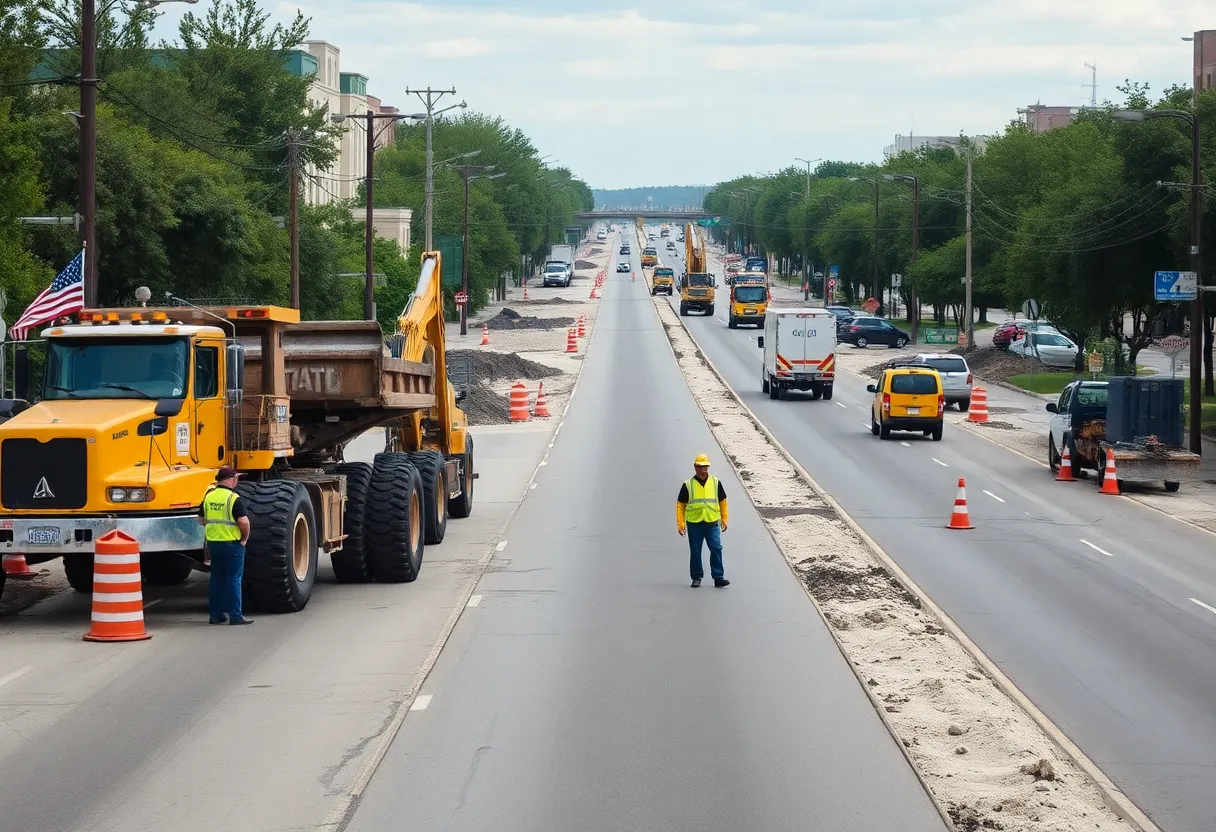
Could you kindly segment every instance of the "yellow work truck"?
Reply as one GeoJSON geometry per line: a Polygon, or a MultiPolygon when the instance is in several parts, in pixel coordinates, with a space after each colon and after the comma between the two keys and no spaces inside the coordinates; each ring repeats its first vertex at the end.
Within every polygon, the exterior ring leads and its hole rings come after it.
{"type": "Polygon", "coordinates": [[[768,304],[768,291],[767,278],[764,273],[748,272],[740,272],[730,283],[730,292],[728,318],[728,328],[736,328],[742,324],[753,324],[759,327],[763,326],[768,304]]]}

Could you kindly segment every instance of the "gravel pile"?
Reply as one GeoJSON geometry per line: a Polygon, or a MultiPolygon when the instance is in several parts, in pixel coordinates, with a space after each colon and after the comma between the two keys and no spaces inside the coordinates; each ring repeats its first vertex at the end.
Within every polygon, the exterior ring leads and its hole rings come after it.
{"type": "Polygon", "coordinates": [[[460,362],[469,361],[473,374],[479,382],[499,380],[535,380],[555,377],[563,374],[560,369],[541,363],[522,358],[515,354],[494,352],[486,350],[451,350],[447,353],[449,361],[460,362]]]}
{"type": "Polygon", "coordinates": [[[473,426],[503,424],[509,423],[510,403],[508,398],[492,390],[483,382],[479,381],[469,389],[467,397],[461,402],[460,407],[467,416],[469,424],[473,426]]]}
{"type": "Polygon", "coordinates": [[[530,299],[526,302],[530,305],[566,304],[575,304],[580,302],[560,297],[553,297],[542,300],[536,300],[530,299]]]}
{"type": "Polygon", "coordinates": [[[569,327],[575,323],[575,319],[569,317],[547,318],[541,318],[530,316],[523,316],[509,307],[504,307],[498,314],[485,322],[489,327],[491,331],[500,330],[549,329],[569,327]]]}
{"type": "Polygon", "coordinates": [[[595,262],[588,260],[577,260],[575,263],[576,270],[592,270],[598,268],[597,264],[595,262]]]}

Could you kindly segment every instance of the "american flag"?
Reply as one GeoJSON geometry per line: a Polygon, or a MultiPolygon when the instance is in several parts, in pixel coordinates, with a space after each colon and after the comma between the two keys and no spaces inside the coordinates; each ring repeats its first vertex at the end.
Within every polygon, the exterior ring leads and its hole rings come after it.
{"type": "Polygon", "coordinates": [[[85,252],[83,249],[55,279],[50,286],[37,297],[9,330],[12,338],[19,341],[26,339],[30,330],[39,325],[79,311],[83,306],[83,280],[85,252]]]}

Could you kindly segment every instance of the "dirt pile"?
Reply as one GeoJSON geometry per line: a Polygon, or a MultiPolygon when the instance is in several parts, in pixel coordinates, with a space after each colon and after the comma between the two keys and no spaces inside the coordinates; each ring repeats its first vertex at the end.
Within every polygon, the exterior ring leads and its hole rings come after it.
{"type": "Polygon", "coordinates": [[[598,268],[597,263],[587,260],[581,260],[576,260],[575,265],[576,270],[592,270],[598,268]]]}
{"type": "Polygon", "coordinates": [[[462,367],[467,366],[471,375],[479,382],[523,379],[534,380],[556,377],[563,374],[560,369],[541,363],[522,358],[515,354],[494,352],[486,350],[450,350],[447,354],[449,361],[462,367]]]}
{"type": "Polygon", "coordinates": [[[560,297],[553,297],[541,300],[536,300],[530,299],[526,302],[530,305],[570,304],[578,303],[580,302],[560,297]]]}
{"type": "Polygon", "coordinates": [[[549,329],[569,327],[575,323],[575,319],[567,317],[547,318],[540,318],[532,316],[523,316],[511,308],[505,306],[498,314],[485,322],[489,327],[491,331],[498,330],[549,329]]]}
{"type": "Polygon", "coordinates": [[[503,424],[509,423],[510,403],[508,398],[494,391],[484,382],[479,381],[469,388],[467,397],[461,402],[460,407],[467,416],[469,424],[473,426],[503,424]]]}
{"type": "MultiPolygon", "coordinates": [[[[965,356],[969,367],[973,373],[988,382],[1005,382],[1012,376],[1030,373],[1036,371],[1036,363],[1032,360],[992,347],[981,347],[965,356]]],[[[861,373],[869,377],[876,378],[884,371],[895,364],[909,361],[907,355],[868,366],[861,373]]],[[[962,354],[961,348],[954,348],[950,352],[956,354],[962,354]]],[[[1044,371],[1040,364],[1037,369],[1044,371]]]]}

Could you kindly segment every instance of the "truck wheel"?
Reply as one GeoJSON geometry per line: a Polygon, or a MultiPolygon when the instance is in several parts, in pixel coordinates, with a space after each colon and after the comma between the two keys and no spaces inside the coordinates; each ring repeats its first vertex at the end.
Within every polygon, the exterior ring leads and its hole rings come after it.
{"type": "Polygon", "coordinates": [[[688,311],[685,303],[681,302],[679,310],[679,316],[686,316],[688,311]]]}
{"type": "Polygon", "coordinates": [[[735,320],[732,316],[728,320],[728,328],[733,329],[738,328],[735,320]]]}
{"type": "Polygon", "coordinates": [[[236,490],[245,503],[251,527],[247,545],[244,572],[244,591],[248,608],[271,613],[298,612],[306,606],[314,586],[318,562],[317,533],[312,503],[306,488],[300,483],[288,479],[238,484],[236,490]]]}
{"type": "Polygon", "coordinates": [[[831,400],[833,396],[833,384],[826,384],[823,388],[823,399],[826,401],[831,400]]]}
{"type": "Polygon", "coordinates": [[[6,575],[1,568],[0,570],[0,599],[4,598],[3,597],[3,592],[6,581],[6,575]]]}
{"type": "Polygon", "coordinates": [[[762,373],[762,393],[766,394],[770,392],[770,383],[768,380],[767,376],[762,373]]]}
{"type": "Polygon", "coordinates": [[[870,428],[871,434],[876,436],[880,435],[880,427],[871,414],[871,426],[870,428]]]}
{"type": "Polygon", "coordinates": [[[714,305],[712,304],[707,307],[705,315],[711,317],[714,315],[714,305]]]}
{"type": "Polygon", "coordinates": [[[879,426],[879,434],[880,440],[887,440],[890,438],[891,430],[888,426],[881,424],[879,426]]]}
{"type": "Polygon", "coordinates": [[[62,559],[67,580],[72,589],[81,593],[91,593],[93,589],[93,555],[88,553],[71,553],[63,555],[62,559]]]}
{"type": "Polygon", "coordinates": [[[371,489],[368,506],[376,522],[370,526],[367,537],[372,569],[376,580],[390,583],[411,582],[417,579],[422,564],[425,542],[423,497],[420,479],[405,453],[382,453],[375,456],[371,489]]]}
{"type": "Polygon", "coordinates": [[[341,463],[333,468],[333,473],[346,476],[346,492],[347,498],[343,520],[343,533],[345,537],[342,549],[331,553],[331,561],[337,581],[341,583],[366,583],[374,579],[367,550],[366,511],[372,476],[372,465],[361,462],[341,463]]]}
{"type": "Polygon", "coordinates": [[[781,388],[776,382],[770,381],[769,392],[770,399],[775,400],[779,400],[781,396],[781,388]]]}
{"type": "Polygon", "coordinates": [[[1077,451],[1077,447],[1071,435],[1065,434],[1062,438],[1062,442],[1069,450],[1072,472],[1075,479],[1080,479],[1083,474],[1083,468],[1081,458],[1077,451]]]}
{"type": "Polygon", "coordinates": [[[425,544],[430,545],[440,544],[444,539],[448,514],[447,506],[448,502],[445,459],[438,451],[419,451],[407,455],[420,477],[424,500],[424,513],[425,544]]]}
{"type": "Polygon", "coordinates": [[[175,552],[143,553],[140,559],[141,580],[143,585],[152,586],[175,586],[184,583],[193,572],[193,560],[185,554],[175,552]]]}
{"type": "Polygon", "coordinates": [[[1164,481],[1164,487],[1166,492],[1173,493],[1178,491],[1181,483],[1174,481],[1164,481]]]}
{"type": "Polygon", "coordinates": [[[473,508],[474,472],[474,453],[473,436],[466,434],[466,452],[463,457],[463,478],[461,484],[461,492],[456,498],[449,498],[448,511],[452,517],[463,519],[469,517],[473,508]]]}
{"type": "Polygon", "coordinates": [[[971,399],[969,398],[958,401],[959,412],[966,412],[970,409],[971,399]]]}
{"type": "Polygon", "coordinates": [[[932,429],[932,441],[941,441],[943,435],[944,429],[944,425],[939,425],[932,429]]]}

